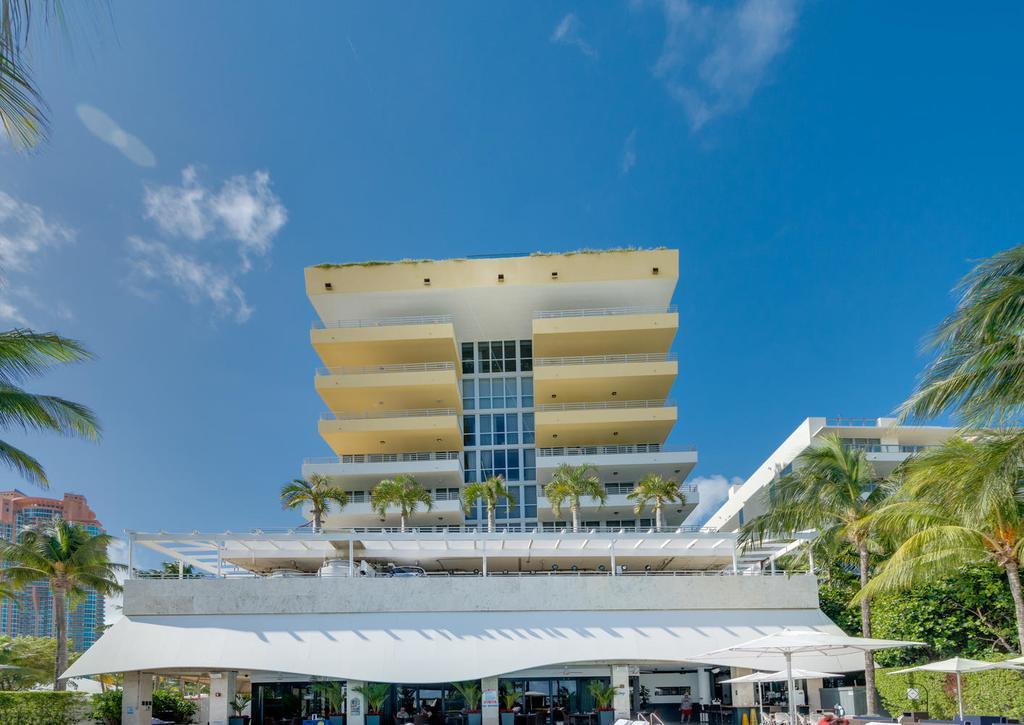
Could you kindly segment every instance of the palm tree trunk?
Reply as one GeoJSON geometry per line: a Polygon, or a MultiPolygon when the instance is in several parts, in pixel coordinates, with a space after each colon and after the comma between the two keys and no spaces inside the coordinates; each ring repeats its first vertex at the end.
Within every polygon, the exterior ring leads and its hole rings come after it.
{"type": "Polygon", "coordinates": [[[654,505],[655,517],[656,528],[660,531],[662,528],[662,507],[661,502],[656,500],[654,505]]]}
{"type": "Polygon", "coordinates": [[[572,520],[572,530],[574,533],[579,531],[579,512],[577,503],[573,503],[570,508],[571,508],[572,520]]]}
{"type": "Polygon", "coordinates": [[[494,533],[496,528],[496,519],[495,508],[493,504],[488,504],[488,533],[494,533]]]}
{"type": "MultiPolygon", "coordinates": [[[[868,713],[874,714],[878,712],[873,653],[869,651],[864,653],[866,705],[868,713]]],[[[859,557],[859,569],[861,588],[865,587],[869,580],[869,554],[866,543],[862,541],[857,543],[857,549],[859,557]]],[[[870,600],[866,597],[862,597],[860,602],[861,624],[862,636],[871,638],[870,600]]]]}
{"type": "Polygon", "coordinates": [[[68,652],[67,648],[66,596],[62,588],[54,588],[52,593],[53,601],[53,612],[56,635],[56,656],[54,680],[54,691],[65,691],[67,682],[59,676],[67,669],[68,652]]]}
{"type": "Polygon", "coordinates": [[[1018,639],[1018,647],[1022,654],[1024,654],[1024,594],[1022,594],[1021,582],[1019,568],[1016,561],[1008,561],[1004,566],[1014,604],[1016,619],[1018,639]]]}
{"type": "Polygon", "coordinates": [[[322,526],[322,512],[314,508],[313,513],[313,533],[320,533],[322,526]]]}
{"type": "Polygon", "coordinates": [[[406,514],[403,510],[400,514],[400,530],[402,533],[406,533],[406,514]]]}

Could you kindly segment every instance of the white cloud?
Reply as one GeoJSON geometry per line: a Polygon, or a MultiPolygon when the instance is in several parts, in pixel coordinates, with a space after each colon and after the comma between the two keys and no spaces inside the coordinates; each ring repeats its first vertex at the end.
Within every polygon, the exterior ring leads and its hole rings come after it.
{"type": "Polygon", "coordinates": [[[156,165],[156,158],[152,151],[137,137],[129,133],[119,126],[112,118],[100,109],[85,103],[79,103],[76,107],[76,113],[86,129],[99,139],[115,148],[131,161],[139,166],[152,167],[156,165]]]}
{"type": "Polygon", "coordinates": [[[575,13],[567,13],[556,26],[550,38],[550,42],[575,47],[587,57],[596,60],[598,56],[597,50],[583,38],[581,32],[582,24],[575,13]]]}
{"type": "Polygon", "coordinates": [[[182,170],[182,186],[161,186],[154,188],[146,187],[143,200],[146,217],[155,221],[164,232],[173,236],[181,236],[196,241],[203,239],[212,231],[213,221],[208,211],[208,191],[198,183],[195,167],[189,166],[182,170]]]}
{"type": "Polygon", "coordinates": [[[728,498],[729,487],[743,484],[743,479],[737,477],[727,478],[719,473],[709,476],[699,476],[689,480],[687,483],[698,486],[699,502],[687,519],[687,525],[703,525],[711,516],[728,498]]]}
{"type": "Polygon", "coordinates": [[[231,274],[219,269],[215,265],[176,251],[162,242],[145,240],[138,237],[129,237],[128,242],[128,262],[132,269],[132,275],[128,282],[135,292],[145,297],[154,297],[149,283],[165,281],[176,287],[186,300],[195,305],[209,301],[221,316],[231,316],[236,322],[244,323],[251,317],[252,309],[248,304],[244,293],[231,274]]]}
{"type": "Polygon", "coordinates": [[[689,118],[692,130],[697,131],[714,118],[744,108],[764,81],[771,62],[788,48],[798,17],[798,0],[740,0],[731,6],[698,4],[689,0],[661,0],[666,26],[666,36],[661,54],[653,69],[654,75],[663,81],[670,96],[681,105],[689,118]]]}
{"type": "Polygon", "coordinates": [[[628,135],[624,144],[621,161],[621,170],[623,174],[629,174],[637,162],[636,141],[637,130],[633,129],[628,135]]]}

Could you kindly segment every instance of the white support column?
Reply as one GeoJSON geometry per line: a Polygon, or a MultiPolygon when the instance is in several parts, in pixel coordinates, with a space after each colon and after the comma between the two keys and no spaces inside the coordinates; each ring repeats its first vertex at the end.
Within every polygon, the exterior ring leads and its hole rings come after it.
{"type": "Polygon", "coordinates": [[[811,544],[812,543],[808,543],[808,557],[809,573],[813,575],[815,571],[815,566],[813,548],[811,544]]]}
{"type": "MultiPolygon", "coordinates": [[[[732,683],[732,703],[734,707],[751,707],[755,706],[755,685],[751,683],[732,683]]],[[[752,670],[745,668],[731,667],[731,677],[733,678],[751,674],[752,670]]]]}
{"type": "Polygon", "coordinates": [[[616,542],[613,538],[610,545],[610,553],[611,575],[616,577],[617,573],[616,561],[616,557],[615,546],[616,542]]]}
{"type": "Polygon", "coordinates": [[[615,719],[631,719],[631,713],[629,691],[629,666],[625,664],[616,664],[611,666],[611,684],[615,689],[615,693],[613,701],[614,715],[615,719]]]}
{"type": "Polygon", "coordinates": [[[482,678],[481,683],[481,725],[500,725],[500,719],[499,700],[500,694],[498,690],[498,676],[482,678]]]}
{"type": "Polygon", "coordinates": [[[225,672],[210,672],[210,687],[209,700],[210,704],[209,725],[228,725],[228,718],[233,714],[230,706],[235,697],[237,672],[231,671],[225,672]]]}
{"type": "Polygon", "coordinates": [[[354,540],[351,536],[348,541],[348,576],[351,578],[355,576],[354,549],[354,540]]]}
{"type": "Polygon", "coordinates": [[[135,672],[124,672],[122,708],[122,725],[151,725],[152,719],[152,706],[153,676],[147,673],[135,672]]]}
{"type": "Polygon", "coordinates": [[[487,545],[487,540],[483,538],[482,543],[482,573],[483,577],[488,577],[488,568],[487,545]]]}
{"type": "Polygon", "coordinates": [[[366,685],[365,681],[347,680],[347,712],[345,720],[347,725],[365,725],[365,717],[366,705],[363,696],[355,689],[366,685]]]}
{"type": "Polygon", "coordinates": [[[805,694],[806,700],[811,713],[822,709],[821,695],[821,690],[824,684],[823,679],[817,679],[806,679],[806,686],[807,690],[805,694]]]}
{"type": "Polygon", "coordinates": [[[732,555],[732,569],[734,574],[738,573],[738,560],[736,547],[734,542],[731,553],[732,555]]]}
{"type": "Polygon", "coordinates": [[[134,577],[133,561],[134,547],[134,533],[128,533],[127,570],[127,579],[133,579],[134,577]]]}
{"type": "Polygon", "coordinates": [[[184,561],[179,559],[177,563],[178,575],[178,580],[184,579],[184,561]]]}
{"type": "Polygon", "coordinates": [[[697,682],[698,686],[697,697],[697,701],[705,706],[709,706],[712,698],[711,679],[711,675],[708,669],[700,667],[697,670],[697,682]]]}

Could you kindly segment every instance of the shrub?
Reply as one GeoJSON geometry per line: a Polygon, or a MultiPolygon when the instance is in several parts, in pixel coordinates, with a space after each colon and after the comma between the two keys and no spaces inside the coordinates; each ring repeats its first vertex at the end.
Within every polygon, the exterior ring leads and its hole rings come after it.
{"type": "Polygon", "coordinates": [[[94,696],[92,702],[92,716],[96,721],[105,725],[120,725],[122,714],[122,700],[123,694],[121,690],[110,690],[94,696]]]}
{"type": "MultiPolygon", "coordinates": [[[[932,718],[950,719],[958,714],[955,675],[942,673],[918,672],[901,675],[887,675],[888,670],[880,670],[876,682],[885,709],[894,716],[912,709],[926,709],[932,718]],[[914,705],[906,698],[907,687],[913,687],[921,691],[922,696],[918,704],[914,705]]],[[[982,715],[1002,715],[1018,719],[1024,718],[1024,678],[1019,671],[1001,670],[962,674],[965,714],[982,715]]]]}
{"type": "Polygon", "coordinates": [[[13,692],[0,692],[0,723],[32,723],[36,725],[74,725],[88,718],[90,713],[89,695],[75,692],[17,691],[13,692]]]}
{"type": "Polygon", "coordinates": [[[162,689],[153,691],[153,717],[176,723],[189,723],[198,710],[198,705],[186,699],[180,691],[172,689],[162,689]]]}

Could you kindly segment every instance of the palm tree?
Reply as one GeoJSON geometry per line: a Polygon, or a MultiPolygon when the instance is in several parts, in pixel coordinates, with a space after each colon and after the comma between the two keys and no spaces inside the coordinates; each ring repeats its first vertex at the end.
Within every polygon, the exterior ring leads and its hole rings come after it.
{"type": "MultiPolygon", "coordinates": [[[[100,427],[93,413],[85,406],[54,396],[30,393],[19,386],[25,379],[39,376],[55,365],[71,363],[89,359],[91,354],[77,341],[61,337],[53,333],[39,333],[17,329],[0,333],[0,419],[4,428],[16,427],[26,430],[46,431],[96,440],[100,434],[100,427]]],[[[0,460],[34,483],[44,488],[48,486],[48,480],[43,466],[31,455],[0,439],[0,460]]]]}
{"type": "Polygon", "coordinates": [[[296,509],[309,505],[311,510],[313,531],[317,533],[322,530],[323,516],[329,512],[332,503],[337,505],[339,510],[344,508],[348,502],[347,492],[332,484],[328,476],[314,473],[306,479],[296,479],[283,485],[280,492],[282,507],[286,509],[296,509]]]}
{"type": "Polygon", "coordinates": [[[1024,597],[1021,585],[1020,568],[1024,554],[1024,503],[1021,499],[1020,481],[1024,475],[1024,442],[1019,434],[992,432],[952,438],[939,447],[922,452],[906,463],[904,483],[891,500],[873,515],[879,530],[897,537],[902,543],[858,594],[862,600],[881,592],[904,590],[924,581],[940,578],[968,564],[993,563],[1005,572],[1014,603],[1019,647],[1024,655],[1024,597]]]}
{"type": "Polygon", "coordinates": [[[639,516],[648,505],[652,505],[655,516],[655,524],[659,531],[663,525],[662,509],[664,504],[685,504],[686,498],[681,489],[680,483],[671,479],[667,479],[655,473],[649,473],[642,478],[626,496],[630,500],[634,502],[634,512],[639,516]]]}
{"type": "Polygon", "coordinates": [[[958,285],[960,299],[954,312],[939,325],[929,340],[929,346],[937,351],[937,355],[925,372],[915,392],[900,408],[902,418],[916,417],[927,418],[936,416],[948,410],[953,411],[967,425],[982,426],[1018,418],[1024,409],[1024,267],[1024,244],[999,253],[977,265],[958,285]]]}
{"type": "Polygon", "coordinates": [[[514,506],[516,502],[515,498],[506,486],[502,475],[489,477],[486,481],[468,484],[462,491],[463,507],[468,515],[478,499],[483,501],[487,510],[488,531],[492,533],[495,531],[495,510],[502,498],[507,499],[510,506],[514,506]]]}
{"type": "Polygon", "coordinates": [[[371,507],[384,521],[389,507],[398,507],[400,514],[400,525],[402,533],[406,531],[407,518],[412,514],[422,505],[429,512],[432,508],[432,499],[430,493],[417,482],[413,477],[403,474],[391,479],[386,479],[379,482],[371,492],[371,507]]]}
{"type": "Polygon", "coordinates": [[[572,532],[579,532],[579,510],[581,497],[587,497],[597,500],[602,506],[607,498],[605,489],[593,467],[588,464],[573,466],[569,464],[560,464],[549,482],[544,488],[544,493],[550,503],[552,512],[556,518],[561,518],[561,506],[568,501],[572,519],[572,532]]]}
{"type": "Polygon", "coordinates": [[[54,678],[54,690],[65,690],[65,682],[60,676],[68,668],[67,625],[67,612],[69,603],[73,606],[91,589],[102,595],[109,595],[122,589],[116,579],[116,573],[125,569],[123,565],[112,563],[108,557],[108,548],[114,538],[106,534],[93,534],[83,526],[57,518],[22,530],[15,542],[0,541],[0,559],[6,563],[5,578],[15,586],[23,586],[42,579],[48,582],[53,601],[54,636],[57,642],[54,678]]]}
{"type": "MultiPolygon", "coordinates": [[[[885,499],[890,487],[881,486],[863,451],[846,446],[837,435],[828,435],[799,455],[793,462],[793,472],[777,479],[768,490],[766,512],[746,523],[741,529],[741,542],[750,543],[809,529],[817,529],[818,536],[813,545],[817,552],[832,552],[849,547],[856,553],[862,587],[868,583],[871,567],[871,554],[879,550],[869,516],[885,499]]],[[[872,653],[865,653],[865,681],[868,712],[877,712],[878,706],[872,653]]],[[[870,597],[864,597],[860,602],[862,636],[871,637],[870,597]]]]}

